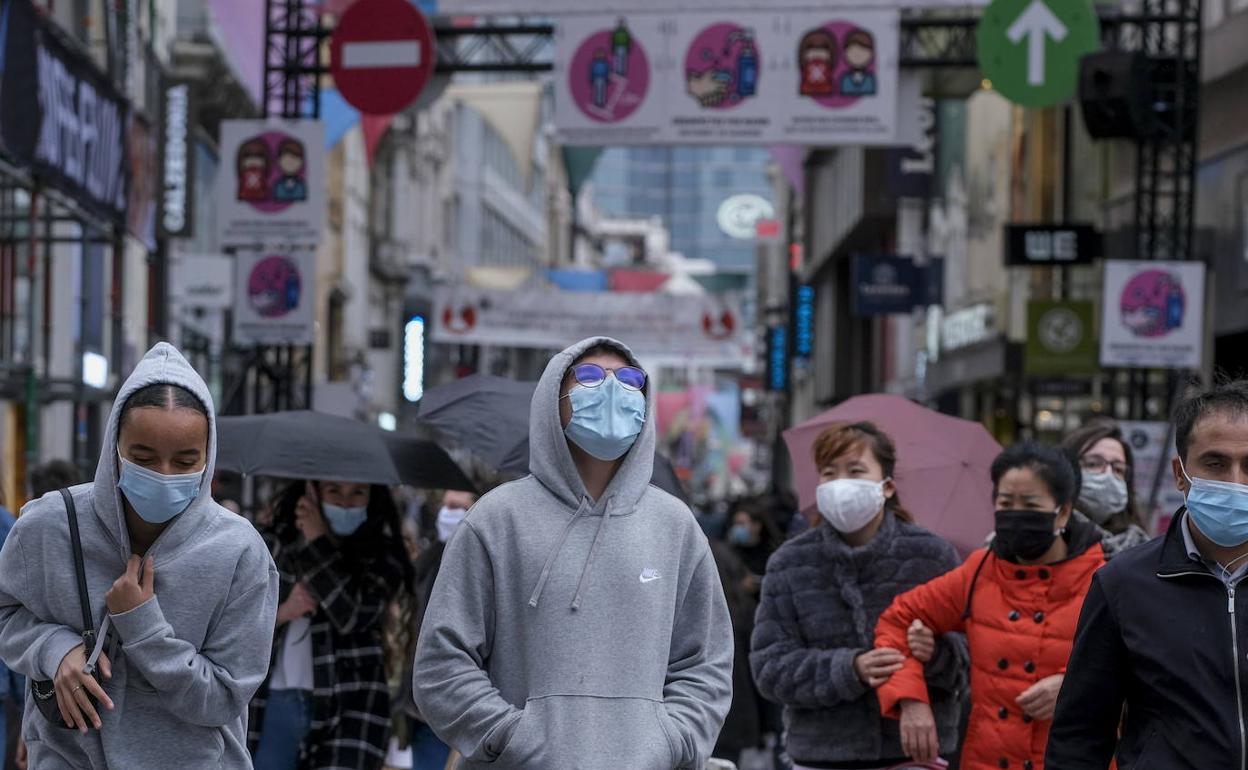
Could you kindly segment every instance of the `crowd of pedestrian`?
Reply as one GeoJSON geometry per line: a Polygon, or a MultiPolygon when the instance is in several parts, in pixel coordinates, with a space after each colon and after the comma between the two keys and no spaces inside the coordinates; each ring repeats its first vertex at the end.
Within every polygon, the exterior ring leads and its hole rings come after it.
{"type": "Polygon", "coordinates": [[[272,490],[254,524],[212,500],[217,422],[206,384],[174,348],[161,343],[144,358],[119,391],[93,482],[78,485],[78,467],[60,461],[32,470],[33,500],[17,519],[0,507],[0,694],[8,714],[6,767],[39,770],[178,767],[276,770],[542,768],[700,770],[724,759],[746,770],[1044,770],[1234,767],[1248,761],[1240,654],[1248,643],[1237,588],[1248,572],[1248,381],[1220,383],[1183,399],[1175,413],[1174,481],[1187,500],[1160,538],[1150,539],[1135,490],[1133,446],[1111,419],[1092,419],[1055,446],[1026,442],[1007,447],[984,472],[992,496],[982,501],[984,545],[966,555],[922,524],[905,504],[925,492],[905,484],[904,445],[873,421],[841,421],[825,426],[808,449],[818,473],[808,509],[781,491],[731,500],[718,512],[697,511],[654,484],[655,406],[649,378],[627,346],[593,337],[554,356],[535,390],[530,414],[530,475],[497,485],[494,475],[475,492],[397,489],[350,479],[303,478],[272,490]]]}

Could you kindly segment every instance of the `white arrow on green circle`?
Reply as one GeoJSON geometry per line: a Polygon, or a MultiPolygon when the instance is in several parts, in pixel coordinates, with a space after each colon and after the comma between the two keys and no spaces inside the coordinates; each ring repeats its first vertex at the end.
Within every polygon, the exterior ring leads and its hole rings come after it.
{"type": "Polygon", "coordinates": [[[1018,44],[1025,36],[1028,40],[1028,83],[1033,86],[1043,85],[1045,81],[1045,54],[1046,38],[1050,37],[1056,42],[1061,42],[1068,34],[1067,27],[1059,20],[1042,0],[1033,0],[1006,31],[1010,42],[1018,44]]]}

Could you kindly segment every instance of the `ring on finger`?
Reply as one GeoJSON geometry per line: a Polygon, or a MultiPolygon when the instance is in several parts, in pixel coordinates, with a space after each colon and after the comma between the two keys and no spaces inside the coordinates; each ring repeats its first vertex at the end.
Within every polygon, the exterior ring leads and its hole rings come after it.
{"type": "Polygon", "coordinates": [[[80,690],[84,689],[84,685],[79,685],[71,689],[71,694],[75,694],[76,693],[80,690]]]}

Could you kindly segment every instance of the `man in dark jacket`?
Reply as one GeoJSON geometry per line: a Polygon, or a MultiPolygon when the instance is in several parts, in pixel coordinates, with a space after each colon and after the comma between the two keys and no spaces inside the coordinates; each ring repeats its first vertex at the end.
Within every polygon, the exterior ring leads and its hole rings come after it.
{"type": "Polygon", "coordinates": [[[1182,402],[1175,413],[1177,457],[1172,463],[1178,488],[1185,493],[1187,505],[1176,514],[1166,536],[1122,554],[1096,574],[1086,600],[1048,746],[1046,770],[1104,770],[1116,755],[1119,767],[1204,770],[1248,767],[1248,736],[1245,732],[1248,682],[1248,604],[1236,594],[1248,570],[1248,380],[1220,385],[1182,402]]]}

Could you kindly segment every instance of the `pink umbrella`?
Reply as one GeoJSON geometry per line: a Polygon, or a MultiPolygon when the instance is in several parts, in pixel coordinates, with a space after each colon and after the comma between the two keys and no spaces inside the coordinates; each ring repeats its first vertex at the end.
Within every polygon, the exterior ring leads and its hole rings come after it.
{"type": "Polygon", "coordinates": [[[994,527],[990,465],[1003,449],[981,424],[935,412],[899,396],[876,394],[855,397],[812,419],[783,432],[792,461],[802,510],[814,510],[818,472],[812,454],[813,443],[822,431],[832,423],[870,421],[891,436],[897,447],[896,483],[903,505],[913,514],[919,524],[952,542],[964,555],[981,546],[994,527]]]}

